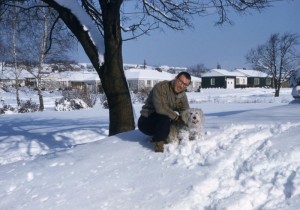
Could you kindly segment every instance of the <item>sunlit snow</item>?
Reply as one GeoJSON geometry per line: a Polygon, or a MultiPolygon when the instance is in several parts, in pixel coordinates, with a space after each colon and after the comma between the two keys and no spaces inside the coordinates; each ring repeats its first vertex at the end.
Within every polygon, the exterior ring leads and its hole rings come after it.
{"type": "MultiPolygon", "coordinates": [[[[108,110],[104,109],[98,103],[95,108],[75,111],[54,111],[54,100],[59,97],[58,93],[45,93],[46,111],[24,114],[10,114],[0,115],[0,209],[150,209],[172,209],[176,210],[191,209],[281,209],[298,210],[300,205],[300,145],[299,141],[300,127],[299,103],[293,101],[290,88],[282,89],[280,97],[274,98],[274,91],[270,89],[251,88],[230,90],[220,89],[205,89],[200,93],[187,93],[191,107],[202,108],[205,115],[205,134],[203,140],[193,141],[180,145],[165,145],[165,153],[155,153],[147,136],[136,130],[108,137],[108,110]]],[[[13,104],[13,94],[1,92],[2,99],[13,104]]],[[[21,92],[21,97],[37,99],[37,95],[21,92]]],[[[137,118],[142,104],[134,103],[134,108],[137,118]]]]}

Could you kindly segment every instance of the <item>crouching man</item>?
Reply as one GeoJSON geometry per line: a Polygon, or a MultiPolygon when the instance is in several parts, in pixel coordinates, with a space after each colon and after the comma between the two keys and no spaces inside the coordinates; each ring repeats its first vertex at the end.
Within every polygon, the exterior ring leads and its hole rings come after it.
{"type": "Polygon", "coordinates": [[[168,81],[163,81],[156,84],[151,91],[145,103],[142,107],[141,114],[138,121],[138,127],[140,131],[147,135],[152,136],[152,140],[154,147],[154,152],[164,152],[164,145],[169,134],[172,121],[180,121],[181,117],[177,113],[185,110],[189,108],[189,103],[185,91],[191,82],[191,77],[189,73],[185,72],[180,72],[175,78],[174,80],[168,81]]]}

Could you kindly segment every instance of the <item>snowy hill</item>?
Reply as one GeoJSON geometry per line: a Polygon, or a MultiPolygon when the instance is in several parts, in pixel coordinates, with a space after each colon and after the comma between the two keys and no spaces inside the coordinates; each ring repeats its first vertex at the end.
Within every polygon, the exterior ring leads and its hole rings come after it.
{"type": "MultiPolygon", "coordinates": [[[[291,89],[283,89],[280,97],[275,99],[271,89],[251,89],[243,90],[205,90],[201,93],[187,93],[192,107],[202,108],[205,114],[205,140],[190,142],[184,145],[166,145],[166,153],[154,153],[149,138],[136,130],[109,137],[107,137],[108,125],[108,111],[98,106],[92,109],[67,112],[53,112],[49,104],[45,112],[40,113],[0,115],[0,209],[127,209],[147,209],[151,210],[164,209],[182,210],[197,209],[250,209],[281,209],[298,210],[300,205],[300,126],[299,103],[291,103],[293,99],[290,94],[291,89]]],[[[135,111],[137,118],[142,104],[134,104],[135,111]]]]}

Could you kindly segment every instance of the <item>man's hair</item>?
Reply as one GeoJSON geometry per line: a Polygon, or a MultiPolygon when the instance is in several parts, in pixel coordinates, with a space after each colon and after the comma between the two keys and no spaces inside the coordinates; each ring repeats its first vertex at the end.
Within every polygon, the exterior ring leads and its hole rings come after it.
{"type": "Polygon", "coordinates": [[[175,77],[178,78],[183,75],[185,78],[191,81],[191,76],[188,72],[182,71],[184,72],[181,72],[175,77]]]}

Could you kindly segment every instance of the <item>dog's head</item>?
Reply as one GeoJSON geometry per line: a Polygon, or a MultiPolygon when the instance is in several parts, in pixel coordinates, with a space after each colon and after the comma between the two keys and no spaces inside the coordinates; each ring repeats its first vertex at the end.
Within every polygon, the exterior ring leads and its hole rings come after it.
{"type": "Polygon", "coordinates": [[[200,109],[195,108],[191,108],[186,110],[181,113],[182,120],[188,125],[188,127],[192,128],[193,127],[198,128],[202,126],[203,126],[204,120],[204,115],[202,110],[200,109]]]}

